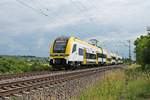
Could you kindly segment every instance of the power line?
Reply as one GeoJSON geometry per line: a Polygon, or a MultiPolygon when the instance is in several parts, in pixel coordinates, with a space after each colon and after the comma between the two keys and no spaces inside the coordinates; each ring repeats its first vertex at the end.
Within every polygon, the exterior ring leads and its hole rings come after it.
{"type": "Polygon", "coordinates": [[[37,9],[36,9],[33,7],[20,0],[16,0],[17,2],[31,9],[36,12],[41,14],[45,16],[49,16],[42,11],[37,9]]]}
{"type": "Polygon", "coordinates": [[[76,3],[77,1],[76,2],[72,0],[69,1],[82,13],[82,15],[86,16],[84,17],[89,19],[88,20],[92,23],[93,23],[92,19],[90,15],[85,14],[85,12],[87,9],[87,7],[82,4],[82,3],[78,1],[79,3],[78,4],[76,3]],[[80,3],[80,7],[79,5],[80,3]],[[82,8],[81,9],[81,7],[82,7],[82,8]]]}
{"type": "Polygon", "coordinates": [[[131,42],[132,41],[128,40],[129,46],[129,59],[131,62],[131,42]]]}
{"type": "MultiPolygon", "coordinates": [[[[41,7],[40,8],[39,10],[46,14],[44,11],[49,11],[49,9],[43,6],[41,6],[41,2],[38,0],[35,1],[38,2],[35,4],[37,4],[41,7]],[[42,8],[46,9],[43,11],[42,8]]],[[[34,5],[35,2],[34,1],[36,0],[31,0],[29,0],[33,2],[34,5]]],[[[47,15],[48,15],[48,14],[47,13],[47,15]]]]}
{"type": "MultiPolygon", "coordinates": [[[[95,24],[89,14],[88,16],[85,12],[87,9],[82,3],[81,5],[81,2],[77,1],[76,2],[72,0],[69,1],[76,7],[76,10],[77,8],[79,12],[80,10],[80,12],[84,17],[88,19],[90,23],[95,24]],[[76,3],[78,2],[78,4],[76,3]],[[80,4],[80,7],[79,5],[80,4]]],[[[92,36],[90,34],[87,35],[92,36]]],[[[93,34],[92,33],[92,35],[93,35],[93,34]]]]}
{"type": "MultiPolygon", "coordinates": [[[[50,20],[53,24],[57,24],[56,21],[55,17],[56,19],[56,16],[51,17],[53,16],[49,16],[49,14],[47,14],[41,9],[40,9],[33,7],[26,3],[20,0],[16,0],[17,2],[26,7],[29,8],[37,13],[38,13],[48,18],[52,17],[50,18],[54,20],[50,20]]],[[[44,8],[48,11],[50,10],[48,8],[44,8]]],[[[35,3],[33,1],[33,0],[31,2],[35,3]]],[[[63,18],[60,19],[63,20],[63,18]]]]}

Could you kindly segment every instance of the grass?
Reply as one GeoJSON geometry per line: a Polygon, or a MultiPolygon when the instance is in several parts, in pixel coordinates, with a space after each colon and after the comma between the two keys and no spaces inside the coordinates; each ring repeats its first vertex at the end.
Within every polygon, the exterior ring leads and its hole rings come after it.
{"type": "Polygon", "coordinates": [[[51,70],[51,66],[48,65],[48,61],[47,63],[42,63],[41,61],[37,60],[30,61],[30,62],[25,59],[21,58],[20,59],[13,57],[1,57],[0,60],[0,74],[6,74],[21,73],[25,72],[40,71],[47,71],[51,70]]]}
{"type": "Polygon", "coordinates": [[[148,70],[141,70],[140,66],[136,65],[131,65],[133,66],[128,66],[130,67],[126,70],[120,70],[114,71],[110,73],[102,80],[98,82],[97,83],[95,86],[91,87],[82,93],[81,94],[80,96],[74,98],[72,99],[79,100],[122,100],[120,99],[129,100],[149,100],[150,98],[150,71],[148,70]]]}

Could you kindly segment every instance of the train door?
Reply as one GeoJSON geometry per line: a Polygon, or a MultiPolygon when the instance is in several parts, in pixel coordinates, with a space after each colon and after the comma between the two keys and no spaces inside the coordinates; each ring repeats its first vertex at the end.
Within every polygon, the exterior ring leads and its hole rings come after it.
{"type": "Polygon", "coordinates": [[[86,64],[87,63],[86,56],[86,48],[84,48],[83,52],[84,50],[83,55],[83,64],[86,64]]]}
{"type": "Polygon", "coordinates": [[[98,66],[98,52],[96,52],[96,63],[98,66]]]}
{"type": "Polygon", "coordinates": [[[71,57],[71,61],[76,62],[74,61],[78,61],[78,57],[77,54],[78,56],[77,44],[74,44],[73,47],[71,57]]]}
{"type": "Polygon", "coordinates": [[[103,49],[101,47],[102,52],[101,57],[102,61],[101,59],[101,65],[105,64],[104,63],[104,55],[103,57],[104,53],[103,55],[103,49]]]}

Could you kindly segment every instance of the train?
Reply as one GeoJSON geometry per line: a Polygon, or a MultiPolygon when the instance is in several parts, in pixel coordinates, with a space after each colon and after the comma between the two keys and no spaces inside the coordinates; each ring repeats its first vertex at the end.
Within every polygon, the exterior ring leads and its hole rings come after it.
{"type": "Polygon", "coordinates": [[[114,53],[109,53],[108,50],[104,49],[105,48],[95,46],[88,43],[79,39],[80,38],[72,37],[66,37],[62,36],[55,39],[50,48],[50,57],[49,64],[53,67],[51,68],[58,69],[75,69],[87,66],[95,67],[96,66],[101,66],[112,65],[121,64],[123,63],[122,58],[122,57],[114,53]]]}

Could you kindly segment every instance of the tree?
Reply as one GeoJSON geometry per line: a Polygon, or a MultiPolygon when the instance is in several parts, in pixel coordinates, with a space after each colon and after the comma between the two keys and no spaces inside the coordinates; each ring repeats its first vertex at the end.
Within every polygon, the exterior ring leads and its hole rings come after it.
{"type": "Polygon", "coordinates": [[[150,64],[150,34],[149,34],[145,36],[142,35],[139,39],[138,37],[135,42],[134,41],[134,45],[137,47],[135,47],[136,59],[137,63],[142,65],[144,68],[145,66],[150,64]]]}

